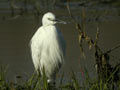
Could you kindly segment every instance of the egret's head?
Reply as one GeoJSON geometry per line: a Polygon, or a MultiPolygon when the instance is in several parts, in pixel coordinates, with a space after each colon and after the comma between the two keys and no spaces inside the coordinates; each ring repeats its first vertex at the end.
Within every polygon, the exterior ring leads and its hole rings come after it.
{"type": "Polygon", "coordinates": [[[45,14],[44,15],[42,19],[42,24],[45,25],[53,25],[57,23],[60,23],[67,24],[63,21],[61,21],[57,19],[56,18],[54,14],[50,12],[49,12],[45,14]]]}

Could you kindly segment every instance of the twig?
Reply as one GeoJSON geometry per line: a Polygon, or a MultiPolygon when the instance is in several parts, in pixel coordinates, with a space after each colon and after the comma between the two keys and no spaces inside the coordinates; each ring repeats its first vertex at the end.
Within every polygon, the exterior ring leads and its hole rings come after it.
{"type": "Polygon", "coordinates": [[[97,42],[99,38],[100,31],[98,26],[97,24],[97,28],[96,37],[95,44],[99,43],[97,42]]]}
{"type": "Polygon", "coordinates": [[[68,1],[67,4],[67,8],[70,16],[75,24],[77,24],[77,23],[71,12],[68,1]]]}
{"type": "Polygon", "coordinates": [[[106,53],[108,53],[106,54],[110,53],[120,47],[120,44],[118,44],[118,45],[112,48],[105,52],[106,53]]]}

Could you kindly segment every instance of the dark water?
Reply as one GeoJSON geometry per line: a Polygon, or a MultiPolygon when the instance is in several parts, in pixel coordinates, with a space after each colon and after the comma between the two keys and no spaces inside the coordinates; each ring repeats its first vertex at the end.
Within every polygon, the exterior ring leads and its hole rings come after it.
{"type": "MultiPolygon", "coordinates": [[[[39,26],[41,26],[41,18],[42,16],[39,17],[40,22],[39,24],[37,20],[33,17],[35,16],[27,15],[23,16],[19,16],[16,18],[12,18],[11,20],[10,13],[4,13],[2,12],[0,16],[1,20],[0,21],[0,64],[7,66],[7,77],[10,79],[15,79],[16,74],[17,75],[21,75],[25,79],[30,76],[31,76],[34,71],[34,66],[33,66],[31,57],[30,53],[29,42],[32,36],[36,31],[39,26]],[[5,20],[3,16],[7,16],[5,18],[5,20]]],[[[66,57],[66,63],[63,67],[60,72],[57,76],[59,79],[62,74],[64,71],[66,79],[70,77],[71,68],[72,69],[77,73],[79,73],[78,77],[81,79],[84,77],[81,72],[83,72],[84,67],[86,67],[91,77],[94,77],[96,73],[95,72],[94,66],[95,66],[93,50],[89,50],[87,46],[85,46],[85,48],[86,58],[83,58],[80,51],[78,41],[78,33],[75,27],[74,23],[71,22],[71,18],[70,18],[66,9],[61,9],[63,10],[55,10],[57,11],[52,10],[58,17],[70,23],[69,23],[65,25],[58,25],[58,26],[63,34],[67,44],[66,57]]],[[[103,49],[101,50],[105,51],[120,43],[120,17],[118,14],[117,9],[113,8],[113,10],[110,8],[102,8],[102,10],[98,9],[100,23],[99,24],[100,31],[99,46],[103,49]],[[106,11],[107,13],[104,12],[106,11]]],[[[87,19],[86,24],[86,30],[87,34],[93,38],[94,40],[97,26],[97,21],[95,21],[95,19],[94,15],[96,15],[96,13],[91,13],[93,9],[88,9],[87,7],[86,12],[87,19]]],[[[117,49],[110,54],[111,56],[111,60],[110,62],[114,65],[118,63],[120,63],[119,58],[120,49],[117,49]]],[[[82,13],[78,10],[74,10],[73,12],[79,22],[81,17],[79,15],[82,13]]]]}

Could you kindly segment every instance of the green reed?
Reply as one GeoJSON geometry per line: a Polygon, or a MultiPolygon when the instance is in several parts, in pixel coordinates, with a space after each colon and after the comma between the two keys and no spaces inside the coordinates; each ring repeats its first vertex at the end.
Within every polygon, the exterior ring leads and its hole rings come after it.
{"type": "MultiPolygon", "coordinates": [[[[63,84],[63,83],[61,80],[60,83],[56,88],[54,85],[54,87],[50,85],[47,83],[47,79],[45,74],[43,71],[43,77],[42,77],[38,74],[34,73],[27,81],[23,82],[23,84],[22,85],[18,83],[19,84],[15,84],[14,82],[7,81],[5,75],[6,77],[6,73],[2,67],[1,66],[0,75],[0,90],[115,90],[116,87],[118,89],[116,90],[120,90],[120,80],[116,82],[113,82],[115,81],[111,79],[111,82],[108,82],[111,77],[114,78],[114,74],[118,69],[119,68],[120,70],[120,67],[116,68],[114,72],[112,72],[110,76],[107,77],[107,81],[105,82],[104,83],[103,79],[97,80],[99,79],[92,80],[89,76],[89,74],[86,69],[84,69],[85,75],[84,73],[85,77],[85,82],[84,80],[83,84],[80,84],[79,79],[78,75],[77,77],[74,71],[73,70],[71,75],[70,76],[72,77],[68,78],[72,81],[69,81],[63,84]]],[[[61,78],[62,80],[64,76],[62,76],[61,78]]]]}

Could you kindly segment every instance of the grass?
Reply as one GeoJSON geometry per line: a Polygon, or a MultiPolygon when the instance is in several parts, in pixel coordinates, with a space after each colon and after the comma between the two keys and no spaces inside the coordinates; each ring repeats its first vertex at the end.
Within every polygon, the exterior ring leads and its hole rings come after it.
{"type": "Polygon", "coordinates": [[[115,73],[119,68],[120,70],[120,67],[116,68],[111,74],[111,75],[107,77],[105,81],[103,81],[103,79],[98,80],[96,77],[96,80],[91,80],[91,78],[90,78],[88,73],[86,69],[84,70],[85,72],[85,78],[86,78],[84,82],[82,83],[84,84],[80,84],[79,80],[77,79],[80,77],[76,77],[75,73],[73,72],[75,71],[72,71],[71,78],[68,79],[72,80],[63,84],[63,80],[62,82],[64,76],[62,77],[61,78],[60,84],[56,87],[55,88],[53,84],[53,86],[48,84],[47,81],[47,79],[45,73],[44,73],[43,77],[38,76],[40,75],[34,74],[30,77],[32,78],[30,78],[25,82],[22,84],[17,83],[19,84],[17,84],[13,82],[7,81],[5,80],[7,80],[5,76],[6,76],[6,74],[4,70],[5,69],[1,67],[0,76],[0,90],[120,90],[120,80],[116,81],[118,82],[114,81],[113,77],[114,78],[115,77],[115,73]],[[112,78],[110,81],[111,76],[112,78]],[[115,89],[116,88],[118,89],[115,89]]]}

